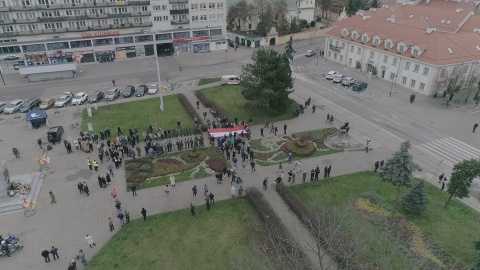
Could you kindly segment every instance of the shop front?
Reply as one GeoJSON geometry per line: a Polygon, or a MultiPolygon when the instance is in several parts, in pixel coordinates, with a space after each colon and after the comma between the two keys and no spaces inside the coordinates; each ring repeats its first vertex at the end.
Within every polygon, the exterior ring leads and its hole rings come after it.
{"type": "Polygon", "coordinates": [[[136,57],[137,53],[136,52],[135,46],[130,46],[128,47],[122,47],[116,48],[116,59],[119,60],[136,57]]]}
{"type": "Polygon", "coordinates": [[[111,62],[115,61],[116,57],[115,51],[111,50],[106,50],[108,51],[96,51],[95,54],[96,62],[101,63],[107,62],[111,62]]]}
{"type": "Polygon", "coordinates": [[[88,63],[95,62],[95,59],[94,52],[91,50],[87,51],[77,51],[72,53],[72,57],[74,62],[78,64],[83,63],[88,63]]]}

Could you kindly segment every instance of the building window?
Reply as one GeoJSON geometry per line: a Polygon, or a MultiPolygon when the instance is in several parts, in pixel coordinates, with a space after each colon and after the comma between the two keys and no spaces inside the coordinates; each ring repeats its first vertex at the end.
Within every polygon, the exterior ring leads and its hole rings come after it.
{"type": "Polygon", "coordinates": [[[224,19],[224,14],[217,14],[217,20],[219,21],[223,21],[224,19]]]}
{"type": "Polygon", "coordinates": [[[191,4],[191,10],[197,11],[198,9],[198,4],[191,4]]]}
{"type": "Polygon", "coordinates": [[[152,9],[153,7],[153,11],[160,11],[161,10],[161,6],[153,6],[152,9]]]}
{"type": "Polygon", "coordinates": [[[224,9],[224,7],[223,3],[217,3],[217,9],[224,9]]]}
{"type": "Polygon", "coordinates": [[[407,77],[403,76],[402,79],[402,84],[405,85],[407,81],[407,77]]]}
{"type": "Polygon", "coordinates": [[[345,45],[344,41],[343,43],[342,41],[342,49],[344,49],[345,45]]]}
{"type": "Polygon", "coordinates": [[[351,67],[352,63],[352,58],[349,58],[348,62],[348,66],[349,64],[351,67]]]}
{"type": "Polygon", "coordinates": [[[378,44],[378,39],[374,39],[374,45],[377,46],[378,44]]]}
{"type": "Polygon", "coordinates": [[[166,11],[167,9],[168,11],[168,5],[162,5],[162,10],[166,11]]]}
{"type": "Polygon", "coordinates": [[[390,75],[390,80],[394,80],[395,78],[395,73],[391,72],[390,75]]]}
{"type": "Polygon", "coordinates": [[[383,62],[386,63],[388,62],[388,57],[389,56],[385,55],[384,56],[383,62]]]}
{"type": "Polygon", "coordinates": [[[200,10],[206,10],[207,8],[207,4],[205,3],[200,3],[200,10]]]}
{"type": "Polygon", "coordinates": [[[135,36],[135,42],[137,43],[142,42],[146,42],[153,41],[153,35],[143,35],[139,36],[135,36]]]}
{"type": "Polygon", "coordinates": [[[60,42],[56,43],[47,43],[47,49],[50,50],[56,50],[69,49],[69,43],[67,42],[60,42]]]}
{"type": "Polygon", "coordinates": [[[343,62],[343,55],[340,55],[340,62],[343,62]]]}
{"type": "Polygon", "coordinates": [[[115,44],[121,44],[130,43],[134,43],[134,38],[131,36],[127,37],[123,37],[115,38],[114,39],[115,44]]]}
{"type": "Polygon", "coordinates": [[[20,46],[10,46],[8,47],[1,47],[0,50],[0,54],[6,54],[17,53],[21,53],[21,51],[20,46]]]}
{"type": "Polygon", "coordinates": [[[416,82],[417,81],[412,79],[410,85],[411,88],[414,88],[416,83],[416,82]]]}
{"type": "Polygon", "coordinates": [[[374,52],[372,50],[370,53],[370,58],[374,58],[374,52]]]}
{"type": "Polygon", "coordinates": [[[162,16],[155,16],[154,19],[154,21],[158,22],[156,21],[162,21],[162,16]]]}
{"type": "Polygon", "coordinates": [[[408,70],[409,70],[410,66],[410,62],[406,62],[405,65],[405,69],[408,70]]]}
{"type": "Polygon", "coordinates": [[[399,47],[399,52],[404,52],[404,47],[405,46],[401,45],[399,47]]]}
{"type": "Polygon", "coordinates": [[[206,22],[207,20],[207,15],[201,15],[200,18],[201,23],[202,22],[206,22]]]}
{"type": "Polygon", "coordinates": [[[2,26],[2,31],[5,32],[12,32],[14,31],[13,26],[2,26]]]}
{"type": "Polygon", "coordinates": [[[428,67],[424,67],[423,74],[423,75],[427,76],[429,72],[429,68],[428,67]]]}
{"type": "Polygon", "coordinates": [[[192,16],[192,22],[198,22],[199,20],[199,16],[192,16]]]}
{"type": "Polygon", "coordinates": [[[357,50],[357,54],[360,55],[361,54],[361,50],[360,46],[357,50]]]}
{"type": "Polygon", "coordinates": [[[157,41],[158,40],[171,40],[172,38],[172,34],[170,33],[166,34],[156,34],[155,36],[157,41]]]}
{"type": "Polygon", "coordinates": [[[350,52],[353,53],[354,52],[354,48],[353,44],[350,48],[350,52]]]}
{"type": "Polygon", "coordinates": [[[446,68],[442,69],[440,73],[440,77],[444,78],[445,76],[446,78],[446,69],[444,69],[446,68]]]}
{"type": "Polygon", "coordinates": [[[214,10],[216,5],[214,4],[216,3],[209,3],[209,10],[213,10],[212,9],[214,10]]]}
{"type": "Polygon", "coordinates": [[[391,48],[391,43],[389,42],[386,43],[386,48],[389,49],[391,48]]]}
{"type": "Polygon", "coordinates": [[[222,35],[222,30],[220,29],[214,29],[210,31],[210,36],[217,36],[222,35]]]}
{"type": "Polygon", "coordinates": [[[352,34],[352,38],[355,40],[357,37],[357,35],[356,34],[352,34]]]}
{"type": "Polygon", "coordinates": [[[363,37],[363,42],[366,43],[368,41],[368,37],[366,36],[363,37]]]}
{"type": "Polygon", "coordinates": [[[176,32],[178,33],[173,33],[173,38],[175,39],[190,38],[190,32],[176,32]]]}
{"type": "Polygon", "coordinates": [[[422,90],[422,92],[425,88],[425,83],[420,83],[419,91],[420,90],[422,90]]]}
{"type": "Polygon", "coordinates": [[[393,63],[391,63],[395,66],[397,66],[398,62],[398,58],[394,58],[393,61],[393,63]]]}
{"type": "Polygon", "coordinates": [[[413,56],[418,56],[419,51],[417,50],[419,49],[414,49],[413,52],[413,56]]]}
{"type": "Polygon", "coordinates": [[[417,73],[418,73],[419,69],[419,65],[417,64],[415,64],[414,68],[414,72],[417,73]]]}
{"type": "Polygon", "coordinates": [[[207,30],[202,30],[198,31],[193,31],[192,34],[193,37],[200,37],[209,36],[209,31],[207,30]]]}

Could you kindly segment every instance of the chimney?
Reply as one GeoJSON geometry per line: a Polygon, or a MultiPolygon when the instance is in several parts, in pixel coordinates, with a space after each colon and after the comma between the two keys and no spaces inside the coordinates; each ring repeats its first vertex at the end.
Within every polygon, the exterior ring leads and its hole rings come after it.
{"type": "Polygon", "coordinates": [[[395,23],[396,18],[395,15],[390,15],[392,16],[387,17],[387,22],[395,23]]]}
{"type": "Polygon", "coordinates": [[[435,27],[430,27],[426,29],[426,31],[428,34],[433,32],[437,30],[436,29],[435,27]]]}
{"type": "Polygon", "coordinates": [[[463,11],[463,9],[456,9],[456,13],[459,13],[463,11]]]}

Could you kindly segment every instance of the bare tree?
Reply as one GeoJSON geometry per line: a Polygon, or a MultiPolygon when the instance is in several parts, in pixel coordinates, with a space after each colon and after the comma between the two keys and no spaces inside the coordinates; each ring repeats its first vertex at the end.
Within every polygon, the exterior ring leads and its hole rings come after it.
{"type": "Polygon", "coordinates": [[[473,66],[468,74],[465,79],[464,85],[461,91],[463,97],[464,95],[465,99],[464,103],[467,103],[469,97],[472,93],[474,91],[478,89],[478,79],[480,76],[480,69],[479,65],[475,64],[475,66],[473,66]]]}
{"type": "Polygon", "coordinates": [[[252,4],[248,4],[245,0],[241,0],[230,6],[230,7],[228,11],[227,18],[227,23],[229,28],[232,29],[241,30],[242,21],[243,22],[245,22],[252,14],[254,8],[252,4]]]}
{"type": "Polygon", "coordinates": [[[274,14],[273,13],[273,8],[270,0],[255,0],[254,5],[255,12],[259,15],[258,16],[259,20],[256,29],[257,33],[261,36],[265,36],[268,32],[271,26],[272,26],[274,14]]]}

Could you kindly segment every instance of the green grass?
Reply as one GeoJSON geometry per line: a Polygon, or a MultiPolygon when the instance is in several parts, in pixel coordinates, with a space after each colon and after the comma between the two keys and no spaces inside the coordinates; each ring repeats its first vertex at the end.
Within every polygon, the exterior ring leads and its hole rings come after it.
{"type": "MultiPolygon", "coordinates": [[[[480,214],[456,199],[452,199],[447,210],[443,208],[448,196],[446,192],[443,192],[427,182],[426,189],[430,201],[427,211],[421,215],[413,215],[406,213],[400,204],[399,210],[408,220],[421,229],[425,235],[460,263],[466,265],[473,261],[476,253],[473,247],[473,241],[479,240],[478,229],[480,214]]],[[[303,185],[291,186],[292,190],[304,201],[308,204],[312,205],[317,202],[326,207],[339,206],[357,197],[363,192],[372,191],[376,192],[385,198],[387,202],[393,205],[395,197],[395,188],[390,184],[381,182],[379,176],[371,172],[363,172],[335,177],[317,182],[311,182],[303,185]]],[[[408,192],[408,190],[404,190],[402,196],[408,192]]]]}
{"type": "MultiPolygon", "coordinates": [[[[87,123],[92,123],[93,127],[95,133],[109,127],[113,136],[117,134],[117,127],[121,127],[123,134],[128,134],[128,129],[137,127],[140,133],[147,130],[150,124],[157,123],[157,127],[164,129],[164,130],[177,128],[177,122],[179,119],[183,126],[187,125],[194,126],[193,120],[180,102],[177,95],[164,96],[164,113],[159,110],[160,100],[158,97],[147,99],[127,102],[103,106],[99,106],[98,110],[92,109],[93,118],[89,118],[86,112],[82,114],[82,130],[87,130],[87,123]]],[[[136,99],[132,96],[131,100],[136,99]]]]}
{"type": "Polygon", "coordinates": [[[250,147],[254,150],[261,151],[267,151],[271,150],[269,149],[261,143],[262,139],[254,139],[256,140],[251,140],[249,143],[250,147]]]}
{"type": "MultiPolygon", "coordinates": [[[[141,184],[141,188],[149,188],[158,186],[162,186],[168,184],[170,184],[170,176],[165,176],[161,177],[157,177],[150,180],[145,181],[141,184]]],[[[177,183],[190,180],[192,179],[191,174],[193,170],[189,170],[191,171],[182,172],[178,174],[175,175],[175,182],[177,183]]]]}
{"type": "Polygon", "coordinates": [[[221,81],[221,78],[217,77],[213,78],[201,78],[198,82],[198,86],[200,86],[208,84],[217,82],[221,81]]]}
{"type": "MultiPolygon", "coordinates": [[[[259,256],[259,252],[254,243],[255,234],[259,235],[262,225],[256,217],[253,209],[247,200],[230,199],[213,204],[211,210],[207,212],[205,205],[196,206],[196,217],[191,217],[189,208],[152,216],[147,216],[147,221],[140,219],[132,220],[119,231],[100,251],[89,263],[88,269],[108,270],[113,269],[117,270],[126,269],[144,270],[159,269],[197,269],[201,270],[222,269],[232,268],[234,263],[241,257],[259,256]]],[[[188,202],[185,202],[185,207],[188,207],[188,202]]]]}
{"type": "Polygon", "coordinates": [[[245,104],[246,100],[241,93],[241,86],[237,85],[231,85],[227,86],[221,86],[213,87],[201,90],[210,101],[214,101],[221,110],[225,113],[228,118],[233,120],[236,116],[239,121],[243,121],[247,122],[251,116],[254,124],[264,123],[267,119],[270,123],[290,119],[293,117],[293,112],[299,105],[293,101],[287,110],[286,113],[273,115],[271,114],[266,114],[264,110],[258,109],[257,110],[245,109],[243,105],[245,104]]]}

